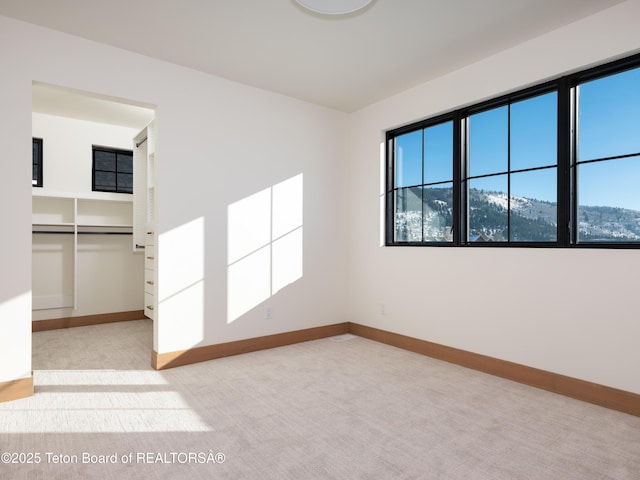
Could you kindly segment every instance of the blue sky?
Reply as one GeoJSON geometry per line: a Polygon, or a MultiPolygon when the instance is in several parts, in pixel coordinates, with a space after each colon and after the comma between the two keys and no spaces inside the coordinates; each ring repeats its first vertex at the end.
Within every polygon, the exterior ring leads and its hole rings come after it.
{"type": "MultiPolygon", "coordinates": [[[[581,85],[579,93],[580,115],[579,121],[580,135],[578,146],[578,160],[586,160],[640,152],[640,69],[635,69],[624,73],[594,81],[581,85]]],[[[606,205],[640,210],[640,156],[627,159],[600,163],[589,164],[579,167],[579,189],[580,203],[586,205],[606,205]]]]}
{"type": "MultiPolygon", "coordinates": [[[[472,176],[506,171],[510,152],[511,169],[515,170],[555,165],[557,145],[557,94],[553,92],[512,104],[510,114],[506,106],[470,116],[470,140],[469,169],[472,176]],[[510,128],[510,146],[508,140],[509,124],[510,128]]],[[[640,152],[640,68],[582,84],[579,88],[579,124],[578,161],[640,152]]],[[[611,206],[640,210],[640,156],[627,159],[594,163],[579,166],[578,192],[580,205],[611,206]]],[[[452,163],[453,123],[448,122],[424,129],[425,183],[452,181],[452,163]]],[[[408,186],[422,184],[422,130],[397,137],[397,186],[408,186]]],[[[552,202],[556,202],[556,167],[549,169],[511,174],[512,194],[552,202]]],[[[471,187],[507,192],[507,176],[501,175],[472,181],[471,187]]]]}
{"type": "MultiPolygon", "coordinates": [[[[425,144],[424,148],[425,166],[425,183],[433,183],[453,180],[453,166],[452,162],[453,148],[453,122],[448,122],[424,129],[425,144]]],[[[398,148],[399,154],[397,159],[398,173],[396,180],[398,186],[410,186],[422,184],[422,129],[402,136],[398,138],[398,148]]]]}

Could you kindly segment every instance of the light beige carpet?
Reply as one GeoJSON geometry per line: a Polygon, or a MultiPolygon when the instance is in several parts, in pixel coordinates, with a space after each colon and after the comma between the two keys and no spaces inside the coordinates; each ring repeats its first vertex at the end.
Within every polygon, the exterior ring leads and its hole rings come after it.
{"type": "Polygon", "coordinates": [[[150,320],[35,333],[33,337],[36,396],[0,405],[0,454],[13,453],[11,460],[35,462],[37,453],[40,463],[0,463],[0,479],[133,479],[462,479],[513,480],[522,479],[603,480],[640,478],[640,419],[459,367],[361,338],[325,339],[157,372],[150,368],[151,324],[150,320]]]}

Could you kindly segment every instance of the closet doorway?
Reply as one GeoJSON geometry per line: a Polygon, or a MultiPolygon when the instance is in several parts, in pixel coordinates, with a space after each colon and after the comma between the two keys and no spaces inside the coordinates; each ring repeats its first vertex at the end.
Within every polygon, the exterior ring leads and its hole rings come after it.
{"type": "MultiPolygon", "coordinates": [[[[149,330],[148,349],[152,350],[152,322],[143,312],[153,312],[145,304],[146,281],[156,282],[145,277],[145,269],[155,254],[146,247],[148,232],[153,230],[148,208],[154,208],[155,187],[150,204],[147,173],[154,174],[155,168],[148,168],[150,151],[155,163],[155,110],[153,106],[36,82],[32,88],[33,185],[32,202],[32,316],[34,332],[72,327],[141,320],[140,331],[149,330]]],[[[34,342],[34,360],[38,353],[34,342]]]]}

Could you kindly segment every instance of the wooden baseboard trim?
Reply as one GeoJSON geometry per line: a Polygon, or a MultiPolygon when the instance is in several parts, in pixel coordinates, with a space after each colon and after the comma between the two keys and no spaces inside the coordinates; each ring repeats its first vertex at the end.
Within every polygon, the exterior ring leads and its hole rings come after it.
{"type": "Polygon", "coordinates": [[[36,321],[32,321],[32,332],[37,332],[49,330],[68,328],[126,321],[139,320],[146,318],[143,310],[130,311],[102,314],[73,317],[69,317],[36,321]]]}
{"type": "Polygon", "coordinates": [[[186,350],[163,353],[152,352],[152,368],[159,370],[181,366],[229,356],[289,345],[306,341],[314,340],[348,333],[348,322],[265,336],[219,344],[193,348],[186,350]]]}
{"type": "Polygon", "coordinates": [[[34,389],[33,376],[31,376],[26,378],[2,382],[0,382],[0,402],[10,401],[28,397],[34,395],[34,389]]]}
{"type": "Polygon", "coordinates": [[[549,391],[569,397],[640,417],[640,395],[630,392],[526,366],[503,360],[418,339],[354,323],[349,323],[349,332],[356,335],[441,360],[549,391]]]}
{"type": "Polygon", "coordinates": [[[448,362],[590,403],[640,417],[640,395],[630,392],[491,357],[354,323],[341,323],[332,325],[230,342],[159,354],[152,351],[152,367],[157,370],[165,369],[246,353],[349,333],[448,362]]]}

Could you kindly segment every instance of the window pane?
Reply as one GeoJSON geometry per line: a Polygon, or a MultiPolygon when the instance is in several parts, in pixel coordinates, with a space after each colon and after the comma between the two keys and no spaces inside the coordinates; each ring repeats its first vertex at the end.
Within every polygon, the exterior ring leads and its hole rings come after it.
{"type": "Polygon", "coordinates": [[[470,116],[469,121],[469,166],[470,176],[475,176],[495,173],[506,172],[508,165],[508,110],[505,106],[470,116]]]}
{"type": "Polygon", "coordinates": [[[41,182],[42,176],[42,140],[33,138],[32,141],[32,185],[37,186],[42,186],[41,182]]]}
{"type": "Polygon", "coordinates": [[[32,142],[32,158],[33,164],[35,164],[39,163],[40,155],[40,142],[34,139],[32,142]]]}
{"type": "Polygon", "coordinates": [[[511,174],[510,229],[510,241],[536,242],[557,241],[557,168],[552,168],[511,174]]]}
{"type": "Polygon", "coordinates": [[[640,152],[640,67],[632,70],[585,83],[579,86],[579,99],[578,103],[579,113],[578,156],[579,161],[601,158],[640,152]]]}
{"type": "Polygon", "coordinates": [[[116,188],[116,176],[115,172],[107,172],[95,171],[95,189],[99,190],[103,190],[114,191],[116,188]]]}
{"type": "Polygon", "coordinates": [[[110,150],[106,147],[102,148],[93,148],[93,178],[94,190],[103,191],[109,191],[123,193],[133,193],[133,153],[128,151],[110,150]]]}
{"type": "Polygon", "coordinates": [[[471,180],[469,187],[469,242],[484,241],[507,241],[508,237],[507,227],[508,223],[507,174],[471,180]]]}
{"type": "Polygon", "coordinates": [[[510,127],[511,171],[553,165],[557,165],[557,92],[553,92],[511,104],[510,121],[510,127]]]}
{"type": "Polygon", "coordinates": [[[640,183],[640,157],[628,158],[583,164],[578,166],[578,240],[582,242],[619,242],[640,241],[640,192],[637,187],[640,183]]]}
{"type": "Polygon", "coordinates": [[[445,122],[447,123],[437,125],[424,129],[424,183],[431,183],[451,181],[453,178],[453,122],[445,122]]]}
{"type": "Polygon", "coordinates": [[[422,187],[400,188],[395,193],[395,241],[422,241],[422,187]]]}
{"type": "Polygon", "coordinates": [[[557,199],[557,168],[553,167],[544,169],[511,174],[511,195],[534,200],[538,202],[546,203],[553,206],[555,217],[555,211],[557,199]]]}
{"type": "Polygon", "coordinates": [[[444,186],[432,187],[425,187],[423,191],[423,201],[424,241],[434,241],[451,242],[453,239],[452,231],[453,193],[452,182],[444,186]]]}
{"type": "Polygon", "coordinates": [[[39,164],[37,163],[33,163],[32,168],[32,184],[34,185],[38,183],[39,175],[39,164]]]}
{"type": "Polygon", "coordinates": [[[119,192],[128,193],[133,193],[133,174],[119,173],[117,175],[117,188],[119,192]]]}
{"type": "Polygon", "coordinates": [[[396,137],[395,156],[396,180],[395,187],[401,187],[419,185],[423,184],[422,179],[422,129],[403,135],[396,137]]]}
{"type": "Polygon", "coordinates": [[[96,150],[94,152],[94,168],[97,170],[115,171],[116,164],[115,163],[116,158],[116,154],[112,152],[107,152],[96,150]]]}
{"type": "Polygon", "coordinates": [[[117,156],[117,169],[118,173],[133,173],[132,164],[132,155],[125,154],[119,153],[117,156]]]}

